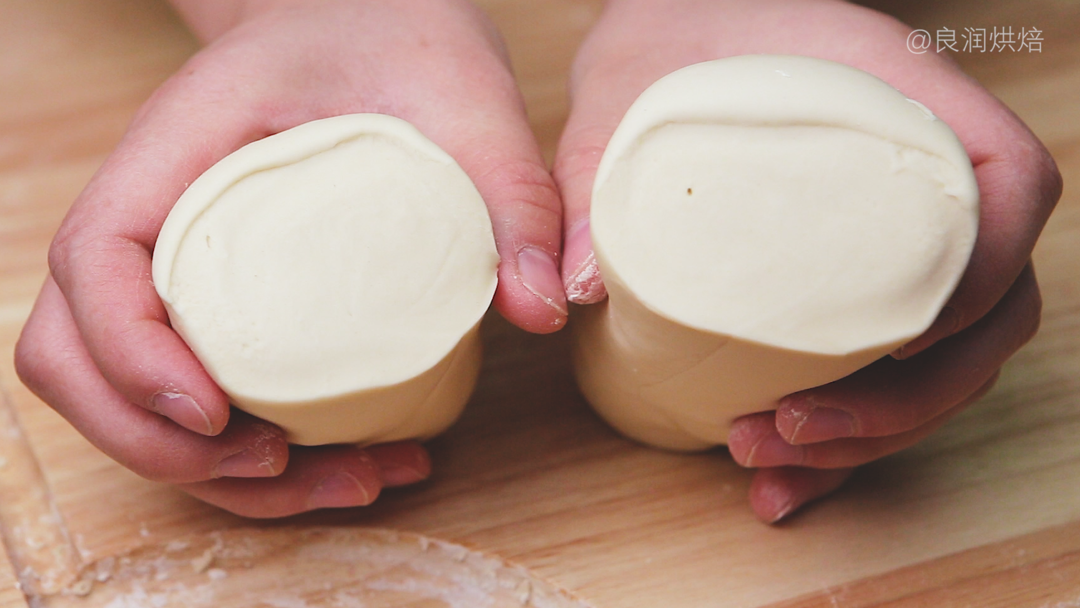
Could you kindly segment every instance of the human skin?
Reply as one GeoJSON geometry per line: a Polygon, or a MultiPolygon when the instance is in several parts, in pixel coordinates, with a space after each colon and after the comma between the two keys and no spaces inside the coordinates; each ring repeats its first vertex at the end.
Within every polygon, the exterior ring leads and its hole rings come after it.
{"type": "Polygon", "coordinates": [[[606,294],[592,256],[588,217],[591,189],[601,154],[619,121],[636,97],[658,78],[689,64],[736,55],[760,53],[805,55],[841,62],[870,72],[926,106],[953,128],[972,160],[981,194],[980,232],[969,267],[943,312],[926,332],[893,354],[842,380],[783,398],[777,410],[739,418],[732,428],[728,449],[739,464],[757,469],[750,488],[750,504],[759,518],[772,523],[841,486],[854,467],[915,444],[991,388],[1003,363],[1036,332],[1042,303],[1029,258],[1036,240],[1061,193],[1061,178],[1049,153],[1017,117],[943,55],[909,53],[906,42],[910,28],[883,13],[836,0],[609,0],[599,21],[580,49],[571,71],[571,112],[557,152],[554,173],[564,204],[563,280],[570,300],[583,305],[602,301],[606,294]]]}
{"type": "MultiPolygon", "coordinates": [[[[407,119],[452,155],[473,179],[490,207],[502,262],[495,305],[509,320],[530,331],[553,331],[565,322],[565,302],[555,268],[560,240],[560,201],[531,134],[497,34],[483,16],[462,0],[262,1],[175,0],[174,4],[207,46],[148,101],[119,145],[72,207],[50,252],[50,274],[18,345],[15,364],[23,380],[101,450],[147,478],[175,483],[201,499],[246,516],[275,517],[319,507],[368,504],[383,486],[410,483],[426,476],[431,466],[421,447],[408,443],[374,447],[290,448],[277,428],[227,408],[227,400],[172,331],[149,280],[150,252],[165,215],[184,187],[211,164],[244,143],[312,119],[349,112],[380,111],[407,119]]],[[[1029,263],[1031,249],[1061,191],[1060,176],[1045,149],[1014,115],[942,56],[909,54],[905,45],[908,28],[883,14],[833,0],[611,0],[578,55],[571,78],[573,105],[554,168],[565,212],[563,277],[567,291],[580,303],[603,299],[602,283],[589,272],[588,205],[595,169],[608,139],[633,99],[659,77],[691,63],[744,53],[793,53],[835,60],[869,71],[926,105],[955,129],[973,161],[983,198],[980,234],[972,263],[947,311],[929,331],[896,354],[843,381],[788,397],[778,410],[738,420],[729,447],[738,463],[757,468],[749,499],[758,517],[773,522],[840,485],[853,467],[915,443],[991,386],[1002,363],[1036,331],[1040,298],[1029,263]]]]}
{"type": "Polygon", "coordinates": [[[185,187],[215,162],[246,143],[314,119],[355,112],[380,112],[407,120],[454,158],[476,185],[488,206],[501,259],[495,306],[509,321],[531,332],[547,333],[565,325],[566,305],[558,270],[561,230],[561,202],[531,130],[499,36],[483,14],[465,0],[277,0],[246,3],[241,0],[175,0],[175,6],[206,46],[147,100],[119,144],[74,203],[49,250],[50,273],[17,346],[16,365],[21,379],[102,451],[146,478],[177,484],[196,497],[239,514],[254,517],[279,517],[315,508],[366,505],[385,487],[415,482],[429,475],[431,465],[424,449],[412,441],[362,449],[353,446],[289,447],[280,429],[230,408],[227,398],[172,329],[150,278],[151,254],[161,223],[185,187]]]}

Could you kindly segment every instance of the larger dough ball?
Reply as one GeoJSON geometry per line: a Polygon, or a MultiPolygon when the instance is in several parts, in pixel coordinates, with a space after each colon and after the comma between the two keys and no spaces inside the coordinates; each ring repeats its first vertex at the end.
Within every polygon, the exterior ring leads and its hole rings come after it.
{"type": "Polygon", "coordinates": [[[978,221],[978,193],[970,161],[953,132],[927,109],[871,75],[838,63],[795,56],[743,56],[690,66],[657,81],[632,105],[611,139],[599,165],[592,198],[591,229],[596,258],[610,296],[606,305],[586,308],[576,324],[576,370],[583,392],[603,416],[633,438],[673,449],[699,449],[726,442],[730,422],[740,415],[773,408],[783,395],[839,379],[919,335],[931,324],[962,276],[975,241],[978,221]]]}

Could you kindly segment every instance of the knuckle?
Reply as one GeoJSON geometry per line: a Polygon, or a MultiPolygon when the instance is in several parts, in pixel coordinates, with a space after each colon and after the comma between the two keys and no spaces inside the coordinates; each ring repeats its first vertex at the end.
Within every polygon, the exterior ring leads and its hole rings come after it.
{"type": "Polygon", "coordinates": [[[1030,218],[1027,223],[1035,230],[1040,230],[1046,219],[1055,207],[1063,192],[1063,178],[1055,161],[1046,148],[1035,139],[1025,146],[1019,146],[999,168],[1002,173],[1014,175],[1015,184],[1019,188],[1015,195],[1020,198],[1017,210],[1028,214],[1030,218]]]}
{"type": "Polygon", "coordinates": [[[1003,316],[1011,326],[1011,332],[1010,353],[1018,350],[1035,336],[1040,328],[1041,322],[1043,302],[1037,279],[1032,265],[1029,260],[1028,265],[1023,269],[1008,291],[996,307],[1001,310],[998,316],[1003,316]]]}
{"type": "Polygon", "coordinates": [[[24,329],[15,345],[14,354],[14,365],[17,376],[28,388],[37,393],[40,386],[44,383],[45,371],[48,367],[48,357],[42,348],[32,320],[24,329]]]}
{"type": "Polygon", "coordinates": [[[1063,178],[1055,160],[1046,147],[1030,133],[1026,133],[1027,137],[1020,138],[1002,163],[1000,170],[1017,176],[1021,191],[1021,195],[1030,200],[1037,217],[1048,216],[1062,195],[1063,189],[1063,178]]]}
{"type": "Polygon", "coordinates": [[[1063,192],[1063,178],[1055,160],[1045,146],[1039,143],[1035,152],[1032,156],[1033,172],[1039,184],[1039,190],[1043,201],[1052,206],[1059,200],[1063,192]]]}
{"type": "MultiPolygon", "coordinates": [[[[587,197],[592,185],[593,179],[606,147],[605,145],[594,143],[588,143],[579,145],[571,145],[565,152],[561,148],[553,166],[553,174],[560,187],[568,191],[576,189],[580,192],[574,195],[587,197]]],[[[596,140],[596,137],[584,136],[583,139],[596,140]]]]}
{"type": "Polygon", "coordinates": [[[56,407],[48,397],[55,393],[59,379],[71,374],[73,370],[81,367],[80,357],[74,346],[63,344],[54,334],[55,328],[38,320],[31,318],[16,343],[13,357],[16,374],[23,384],[52,407],[56,407]]]}
{"type": "Polygon", "coordinates": [[[65,222],[58,231],[50,245],[47,256],[49,270],[53,277],[60,283],[68,274],[67,270],[73,257],[76,231],[71,229],[69,224],[65,222]]]}
{"type": "Polygon", "coordinates": [[[92,231],[81,228],[81,223],[69,218],[58,232],[50,246],[48,254],[48,262],[50,273],[61,287],[65,288],[71,279],[81,274],[104,252],[109,248],[109,238],[105,236],[91,236],[92,231]]]}
{"type": "Polygon", "coordinates": [[[506,210],[516,215],[523,212],[531,216],[529,220],[552,224],[557,227],[561,216],[561,204],[558,190],[548,171],[540,165],[527,161],[509,161],[493,167],[478,182],[486,185],[485,199],[488,203],[493,216],[500,214],[506,210]]]}
{"type": "Polygon", "coordinates": [[[1033,285],[1027,302],[1025,318],[1026,321],[1021,344],[1025,344],[1035,337],[1039,330],[1041,325],[1042,312],[1043,302],[1040,290],[1037,285],[1033,285]]]}

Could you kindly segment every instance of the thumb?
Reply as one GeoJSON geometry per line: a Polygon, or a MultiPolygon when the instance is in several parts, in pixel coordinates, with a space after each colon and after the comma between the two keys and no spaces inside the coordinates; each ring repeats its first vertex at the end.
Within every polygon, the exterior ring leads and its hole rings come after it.
{"type": "Polygon", "coordinates": [[[568,299],[575,304],[592,304],[603,300],[607,294],[595,259],[590,233],[590,209],[593,184],[601,158],[610,139],[626,112],[640,93],[659,77],[671,70],[670,61],[651,60],[630,69],[608,69],[602,53],[597,55],[595,46],[587,41],[577,60],[571,75],[571,111],[558,146],[553,173],[563,199],[564,227],[564,254],[562,275],[568,299]]]}
{"type": "Polygon", "coordinates": [[[559,194],[529,125],[523,101],[511,74],[491,55],[492,66],[471,65],[468,75],[458,74],[454,85],[448,85],[446,103],[417,105],[404,109],[401,115],[454,158],[472,180],[487,205],[501,262],[498,271],[498,284],[493,303],[497,310],[513,324],[533,333],[551,333],[565,325],[567,317],[566,299],[559,273],[562,207],[559,194]]]}

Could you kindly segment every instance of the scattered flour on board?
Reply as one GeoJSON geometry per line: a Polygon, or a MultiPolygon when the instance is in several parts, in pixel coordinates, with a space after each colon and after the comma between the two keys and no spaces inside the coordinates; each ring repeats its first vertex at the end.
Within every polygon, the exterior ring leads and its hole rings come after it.
{"type": "Polygon", "coordinates": [[[115,597],[103,608],[165,608],[168,604],[169,598],[167,593],[147,593],[145,589],[137,586],[129,593],[115,597]]]}
{"type": "Polygon", "coordinates": [[[371,590],[380,591],[398,591],[417,594],[425,598],[439,599],[448,604],[449,608],[485,608],[493,606],[493,598],[483,590],[473,587],[446,587],[427,581],[416,579],[412,579],[392,581],[383,579],[375,579],[367,582],[365,586],[371,590]]]}
{"type": "Polygon", "coordinates": [[[213,548],[205,550],[199,557],[197,557],[191,560],[191,566],[194,572],[199,573],[206,572],[214,562],[215,556],[213,548]]]}
{"type": "Polygon", "coordinates": [[[308,604],[303,598],[296,596],[275,596],[271,597],[258,599],[261,604],[275,608],[309,608],[308,604]]]}
{"type": "Polygon", "coordinates": [[[334,608],[368,608],[366,603],[362,600],[344,591],[340,591],[333,596],[333,604],[334,608]]]}
{"type": "Polygon", "coordinates": [[[207,607],[217,606],[218,602],[212,584],[206,584],[192,587],[182,584],[175,584],[165,589],[148,592],[145,588],[136,583],[129,592],[115,596],[101,608],[171,608],[175,606],[182,606],[186,608],[207,607]]]}

